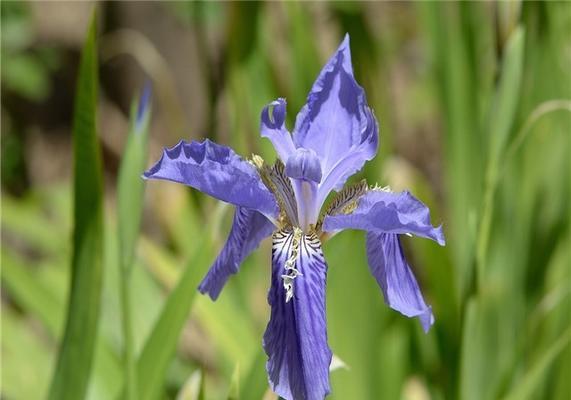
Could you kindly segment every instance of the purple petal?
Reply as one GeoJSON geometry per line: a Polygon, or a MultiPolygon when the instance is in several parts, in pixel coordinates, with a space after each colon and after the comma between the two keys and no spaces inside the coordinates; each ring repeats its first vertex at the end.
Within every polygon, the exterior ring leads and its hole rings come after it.
{"type": "Polygon", "coordinates": [[[293,143],[291,135],[285,127],[286,105],[286,100],[281,98],[267,105],[263,110],[261,114],[261,136],[269,138],[277,152],[280,159],[285,163],[286,163],[290,155],[295,152],[295,147],[293,143]]]}
{"type": "Polygon", "coordinates": [[[307,181],[312,181],[317,183],[321,182],[322,174],[320,163],[314,151],[310,149],[299,148],[292,154],[291,154],[287,161],[285,172],[287,176],[293,179],[297,179],[307,181]]]}
{"type": "Polygon", "coordinates": [[[332,355],[327,342],[325,302],[325,284],[327,268],[321,249],[321,244],[315,236],[299,235],[299,255],[294,265],[300,274],[293,280],[292,287],[293,297],[286,302],[286,292],[283,275],[287,275],[286,262],[294,252],[294,233],[281,231],[274,234],[272,254],[272,279],[268,299],[271,309],[271,317],[264,336],[264,348],[269,358],[266,366],[271,387],[281,397],[288,400],[321,400],[330,392],[329,371],[332,355]]]}
{"type": "Polygon", "coordinates": [[[296,202],[296,206],[298,213],[298,219],[299,227],[306,231],[310,229],[310,225],[314,225],[317,223],[320,209],[317,204],[318,184],[310,180],[295,179],[291,179],[296,202]]]}
{"type": "Polygon", "coordinates": [[[366,160],[374,159],[378,145],[378,123],[371,110],[367,107],[365,110],[365,115],[367,120],[367,124],[363,129],[364,135],[374,141],[374,145],[366,139],[363,143],[355,147],[335,164],[328,173],[320,185],[317,202],[320,208],[328,195],[333,190],[340,191],[347,179],[362,168],[366,160]]]}
{"type": "Polygon", "coordinates": [[[227,240],[219,255],[200,284],[198,289],[202,294],[207,294],[214,300],[216,300],[230,275],[237,273],[242,262],[251,252],[257,248],[262,240],[270,235],[274,229],[274,225],[265,217],[261,214],[255,211],[241,207],[237,207],[235,211],[232,227],[227,240]]]}
{"type": "Polygon", "coordinates": [[[307,103],[297,116],[294,134],[294,141],[297,147],[302,147],[314,150],[320,159],[324,178],[323,192],[328,192],[321,195],[323,200],[331,189],[339,190],[349,176],[361,169],[365,162],[375,156],[378,145],[378,129],[376,121],[368,106],[364,92],[354,79],[349,44],[349,39],[347,35],[338,49],[321,71],[308,96],[307,103]]]}
{"type": "Polygon", "coordinates": [[[427,306],[411,269],[406,261],[398,235],[394,234],[367,232],[367,251],[368,261],[371,272],[377,281],[383,293],[385,301],[390,307],[408,317],[418,317],[426,333],[434,322],[431,306],[427,306]]]}
{"type": "Polygon", "coordinates": [[[164,150],[162,158],[143,175],[148,179],[162,179],[182,183],[197,189],[216,198],[235,205],[256,210],[273,219],[278,213],[278,206],[271,192],[264,186],[254,166],[244,160],[228,147],[217,144],[207,139],[202,142],[186,142],[182,141],[172,148],[164,150]]]}
{"type": "Polygon", "coordinates": [[[379,190],[370,190],[359,199],[358,206],[352,213],[328,216],[324,220],[323,231],[336,231],[350,228],[376,232],[400,234],[412,234],[431,239],[444,246],[445,241],[441,226],[433,227],[430,222],[429,210],[426,206],[407,191],[395,193],[379,190]]]}

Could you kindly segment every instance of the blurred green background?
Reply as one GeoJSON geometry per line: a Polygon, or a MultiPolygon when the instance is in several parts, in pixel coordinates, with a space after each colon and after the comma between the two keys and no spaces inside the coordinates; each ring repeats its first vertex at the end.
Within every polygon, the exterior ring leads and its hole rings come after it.
{"type": "Polygon", "coordinates": [[[348,31],[356,76],[381,124],[381,152],[356,176],[399,190],[408,188],[431,207],[434,224],[443,223],[448,245],[443,248],[422,239],[404,239],[405,250],[437,321],[427,336],[418,323],[389,310],[367,268],[363,233],[345,232],[323,245],[329,265],[327,296],[328,334],[333,353],[345,364],[331,373],[332,399],[571,399],[571,242],[570,238],[571,6],[565,2],[408,3],[308,2],[265,3],[167,2],[1,2],[2,231],[2,399],[81,398],[96,399],[136,398],[183,399],[275,399],[267,388],[261,339],[270,312],[266,300],[270,272],[269,241],[248,259],[215,303],[194,290],[228,234],[233,209],[179,185],[154,181],[145,184],[144,204],[139,173],[167,147],[183,139],[210,138],[248,156],[254,152],[271,161],[275,156],[269,142],[258,137],[259,114],[263,106],[277,97],[287,97],[290,128],[319,70],[348,31]],[[139,126],[128,116],[147,81],[153,88],[151,121],[139,126]],[[97,34],[87,35],[92,9],[97,8],[97,34]],[[88,236],[72,235],[74,221],[88,236]],[[139,206],[143,209],[141,229],[137,239],[139,206]],[[85,59],[78,78],[82,47],[85,59]],[[96,131],[92,122],[97,107],[96,131]]]}

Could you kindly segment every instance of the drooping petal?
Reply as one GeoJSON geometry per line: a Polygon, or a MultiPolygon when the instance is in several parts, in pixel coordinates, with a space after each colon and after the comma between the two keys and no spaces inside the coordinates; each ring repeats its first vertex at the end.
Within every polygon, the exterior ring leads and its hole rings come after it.
{"type": "Polygon", "coordinates": [[[274,225],[264,216],[258,212],[253,210],[241,207],[236,207],[232,227],[230,233],[226,242],[220,253],[199,286],[199,291],[204,294],[208,294],[213,300],[216,300],[230,275],[237,273],[242,262],[251,252],[257,248],[262,240],[271,235],[274,229],[274,225]]]}
{"type": "Polygon", "coordinates": [[[296,146],[314,150],[320,159],[323,173],[323,183],[328,182],[321,190],[326,193],[320,196],[324,198],[331,189],[339,190],[349,176],[361,169],[364,163],[375,156],[378,145],[378,129],[376,121],[367,104],[365,93],[354,79],[349,44],[349,38],[347,35],[338,49],[321,71],[308,96],[306,104],[297,116],[294,132],[294,142],[296,146]]]}
{"type": "Polygon", "coordinates": [[[148,179],[160,179],[173,181],[193,187],[216,198],[238,206],[256,210],[270,218],[274,218],[278,213],[278,206],[272,194],[263,184],[254,166],[244,160],[228,147],[217,144],[207,139],[202,142],[189,142],[182,141],[170,149],[165,149],[160,160],[143,175],[148,179]]]}
{"type": "Polygon", "coordinates": [[[368,232],[366,245],[369,267],[381,289],[386,303],[393,309],[408,317],[418,317],[425,332],[429,330],[434,321],[431,307],[426,304],[414,275],[405,258],[398,234],[368,232]]]}
{"type": "Polygon", "coordinates": [[[348,214],[332,215],[325,217],[322,230],[331,232],[346,229],[359,229],[368,231],[401,234],[412,234],[431,239],[444,246],[445,241],[441,226],[433,227],[430,222],[429,208],[407,191],[396,193],[380,190],[370,190],[359,199],[356,209],[348,214]]]}
{"type": "Polygon", "coordinates": [[[288,400],[322,400],[330,392],[329,379],[329,370],[332,354],[327,343],[325,300],[325,287],[327,268],[321,249],[321,244],[315,235],[305,236],[300,230],[276,232],[273,237],[272,260],[272,277],[268,300],[271,307],[271,317],[264,336],[264,348],[269,358],[266,366],[271,387],[281,397],[288,400]],[[293,264],[294,271],[285,267],[293,264]]]}
{"type": "Polygon", "coordinates": [[[263,108],[261,115],[261,136],[270,139],[280,159],[285,163],[286,163],[290,155],[295,151],[295,147],[291,135],[287,130],[285,126],[286,108],[286,100],[281,98],[274,101],[263,108]]]}

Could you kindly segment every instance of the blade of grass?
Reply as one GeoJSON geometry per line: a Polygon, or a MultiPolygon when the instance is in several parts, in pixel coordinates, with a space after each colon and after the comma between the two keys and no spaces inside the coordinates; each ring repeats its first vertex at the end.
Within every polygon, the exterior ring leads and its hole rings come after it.
{"type": "Polygon", "coordinates": [[[236,364],[233,372],[232,375],[228,392],[227,399],[228,400],[236,400],[240,399],[239,392],[240,394],[240,369],[239,364],[236,364]]]}
{"type": "Polygon", "coordinates": [[[7,196],[2,196],[2,213],[1,218],[2,228],[19,237],[25,238],[26,242],[31,246],[46,254],[51,254],[56,249],[61,250],[60,234],[63,223],[58,226],[58,234],[54,234],[54,227],[49,224],[37,223],[42,217],[41,210],[38,204],[47,200],[43,197],[35,198],[34,196],[24,199],[18,199],[7,196]]]}
{"type": "Polygon", "coordinates": [[[200,370],[196,370],[188,379],[185,383],[183,387],[177,395],[176,400],[204,400],[205,394],[204,396],[205,388],[204,373],[200,370]]]}
{"type": "Polygon", "coordinates": [[[493,202],[501,165],[501,158],[513,124],[520,91],[520,86],[523,70],[524,34],[523,28],[519,27],[512,34],[508,42],[499,85],[494,103],[494,112],[492,113],[490,131],[491,137],[488,163],[487,167],[484,199],[482,217],[478,234],[477,253],[478,276],[479,288],[485,279],[485,266],[493,213],[493,202]]]}
{"type": "Polygon", "coordinates": [[[242,365],[249,363],[252,356],[260,346],[259,342],[260,338],[256,336],[247,320],[241,313],[241,308],[237,306],[238,300],[236,297],[231,295],[231,289],[228,289],[228,293],[220,298],[215,303],[206,297],[199,298],[194,305],[193,310],[193,315],[195,315],[203,328],[211,340],[233,364],[228,366],[232,368],[234,363],[238,363],[242,365]]]}
{"type": "Polygon", "coordinates": [[[520,383],[515,385],[513,390],[503,399],[505,400],[522,400],[532,398],[536,387],[547,372],[550,366],[565,349],[571,340],[571,327],[555,342],[549,348],[541,357],[524,375],[520,383]]]}
{"type": "Polygon", "coordinates": [[[185,269],[176,286],[171,292],[157,321],[139,356],[137,364],[138,392],[141,400],[159,399],[161,393],[167,368],[176,349],[179,337],[190,311],[192,303],[197,291],[197,287],[211,260],[210,231],[208,229],[196,244],[191,260],[185,269]]]}
{"type": "Polygon", "coordinates": [[[134,400],[138,398],[136,368],[131,313],[131,273],[134,253],[139,231],[143,206],[144,188],[144,181],[140,176],[146,165],[148,149],[148,128],[150,116],[148,105],[150,93],[150,87],[146,87],[141,99],[133,103],[131,110],[131,121],[125,150],[118,177],[118,224],[119,244],[120,294],[122,321],[124,352],[125,384],[125,399],[134,400]]]}
{"type": "MultiPolygon", "coordinates": [[[[3,247],[1,252],[2,266],[2,283],[5,288],[5,292],[29,318],[38,319],[46,330],[51,342],[57,340],[61,335],[65,313],[64,302],[67,294],[62,291],[59,284],[53,285],[47,275],[41,274],[37,270],[33,270],[9,248],[3,247]]],[[[117,391],[116,387],[120,385],[121,374],[121,366],[114,354],[113,349],[109,342],[109,338],[101,338],[96,342],[95,361],[93,367],[93,376],[89,386],[95,386],[106,397],[117,391]]],[[[39,266],[40,270],[48,271],[58,269],[57,265],[48,264],[39,266]]],[[[38,220],[36,224],[47,223],[43,220],[38,220]]],[[[36,369],[40,374],[43,369],[36,369]]],[[[62,282],[65,276],[61,276],[62,282]]]]}
{"type": "Polygon", "coordinates": [[[2,398],[11,399],[39,399],[44,397],[49,384],[49,376],[43,373],[52,366],[53,352],[50,345],[45,340],[29,318],[8,307],[2,308],[2,334],[0,340],[2,348],[2,360],[4,368],[0,368],[2,382],[1,393],[2,398]]]}
{"type": "Polygon", "coordinates": [[[461,5],[457,3],[431,2],[418,2],[419,14],[426,30],[427,45],[432,54],[437,86],[442,104],[443,120],[445,124],[444,147],[446,158],[445,174],[449,201],[448,235],[452,235],[457,239],[449,243],[457,273],[457,286],[459,293],[459,298],[463,300],[470,292],[473,273],[474,244],[476,240],[476,213],[480,208],[482,173],[482,154],[484,154],[483,137],[479,131],[479,122],[473,117],[476,106],[476,94],[480,88],[473,75],[470,63],[469,49],[464,44],[467,34],[465,20],[460,11],[461,5]],[[445,15],[446,23],[442,22],[445,15]]]}
{"type": "Polygon", "coordinates": [[[251,364],[240,386],[239,397],[241,399],[246,399],[259,400],[263,398],[264,394],[268,389],[268,386],[265,367],[267,357],[262,347],[260,346],[259,350],[251,362],[251,364]]]}
{"type": "MultiPolygon", "coordinates": [[[[339,371],[331,375],[331,389],[337,399],[372,399],[383,398],[383,388],[378,387],[380,370],[379,355],[394,344],[380,340],[380,333],[386,326],[387,317],[389,312],[387,307],[381,307],[382,297],[379,288],[371,277],[367,267],[364,237],[357,232],[347,231],[324,243],[324,252],[329,265],[327,281],[327,319],[329,344],[333,351],[351,367],[351,371],[339,371]],[[359,292],[359,296],[348,296],[345,294],[359,292]],[[353,268],[343,268],[350,264],[353,268]]],[[[410,324],[418,322],[410,320],[410,324]]]]}
{"type": "Polygon", "coordinates": [[[49,393],[49,399],[59,400],[84,398],[91,371],[98,326],[103,268],[102,260],[103,248],[103,190],[101,157],[96,131],[97,73],[96,14],[94,13],[91,20],[82,54],[76,97],[73,126],[74,158],[74,222],[71,285],[65,331],[49,393]]]}
{"type": "Polygon", "coordinates": [[[6,248],[2,248],[1,254],[2,262],[2,282],[6,291],[17,304],[29,314],[38,318],[42,323],[50,334],[57,337],[60,332],[61,322],[63,321],[62,302],[51,293],[48,287],[36,279],[23,262],[19,262],[16,256],[6,248]]]}

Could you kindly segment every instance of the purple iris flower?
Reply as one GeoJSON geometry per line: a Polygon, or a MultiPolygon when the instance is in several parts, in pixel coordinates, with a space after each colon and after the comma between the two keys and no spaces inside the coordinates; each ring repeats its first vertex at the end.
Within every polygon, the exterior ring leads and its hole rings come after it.
{"type": "Polygon", "coordinates": [[[286,399],[322,400],[330,391],[329,372],[332,354],[327,342],[325,299],[327,266],[322,250],[322,240],[346,228],[366,230],[366,243],[369,267],[390,307],[409,317],[418,317],[424,330],[428,331],[434,320],[430,306],[425,303],[417,282],[405,258],[400,241],[400,235],[415,235],[431,239],[444,246],[442,228],[431,226],[428,208],[408,192],[394,193],[387,189],[369,186],[364,182],[345,186],[347,179],[362,168],[365,162],[376,156],[379,142],[377,121],[367,103],[364,91],[354,79],[349,46],[348,35],[321,71],[308,96],[306,104],[298,114],[292,135],[285,127],[286,101],[280,98],[264,108],[261,115],[261,134],[273,143],[278,156],[275,164],[269,165],[257,155],[245,161],[231,149],[206,139],[202,142],[182,142],[165,151],[161,159],[143,175],[147,178],[168,180],[188,185],[235,206],[234,220],[227,242],[199,287],[199,291],[216,300],[229,277],[237,272],[242,261],[268,236],[272,235],[272,274],[268,300],[271,307],[271,316],[263,340],[264,349],[268,356],[267,369],[270,385],[277,394],[286,399]],[[326,205],[326,200],[331,192],[336,192],[326,205]]]}

